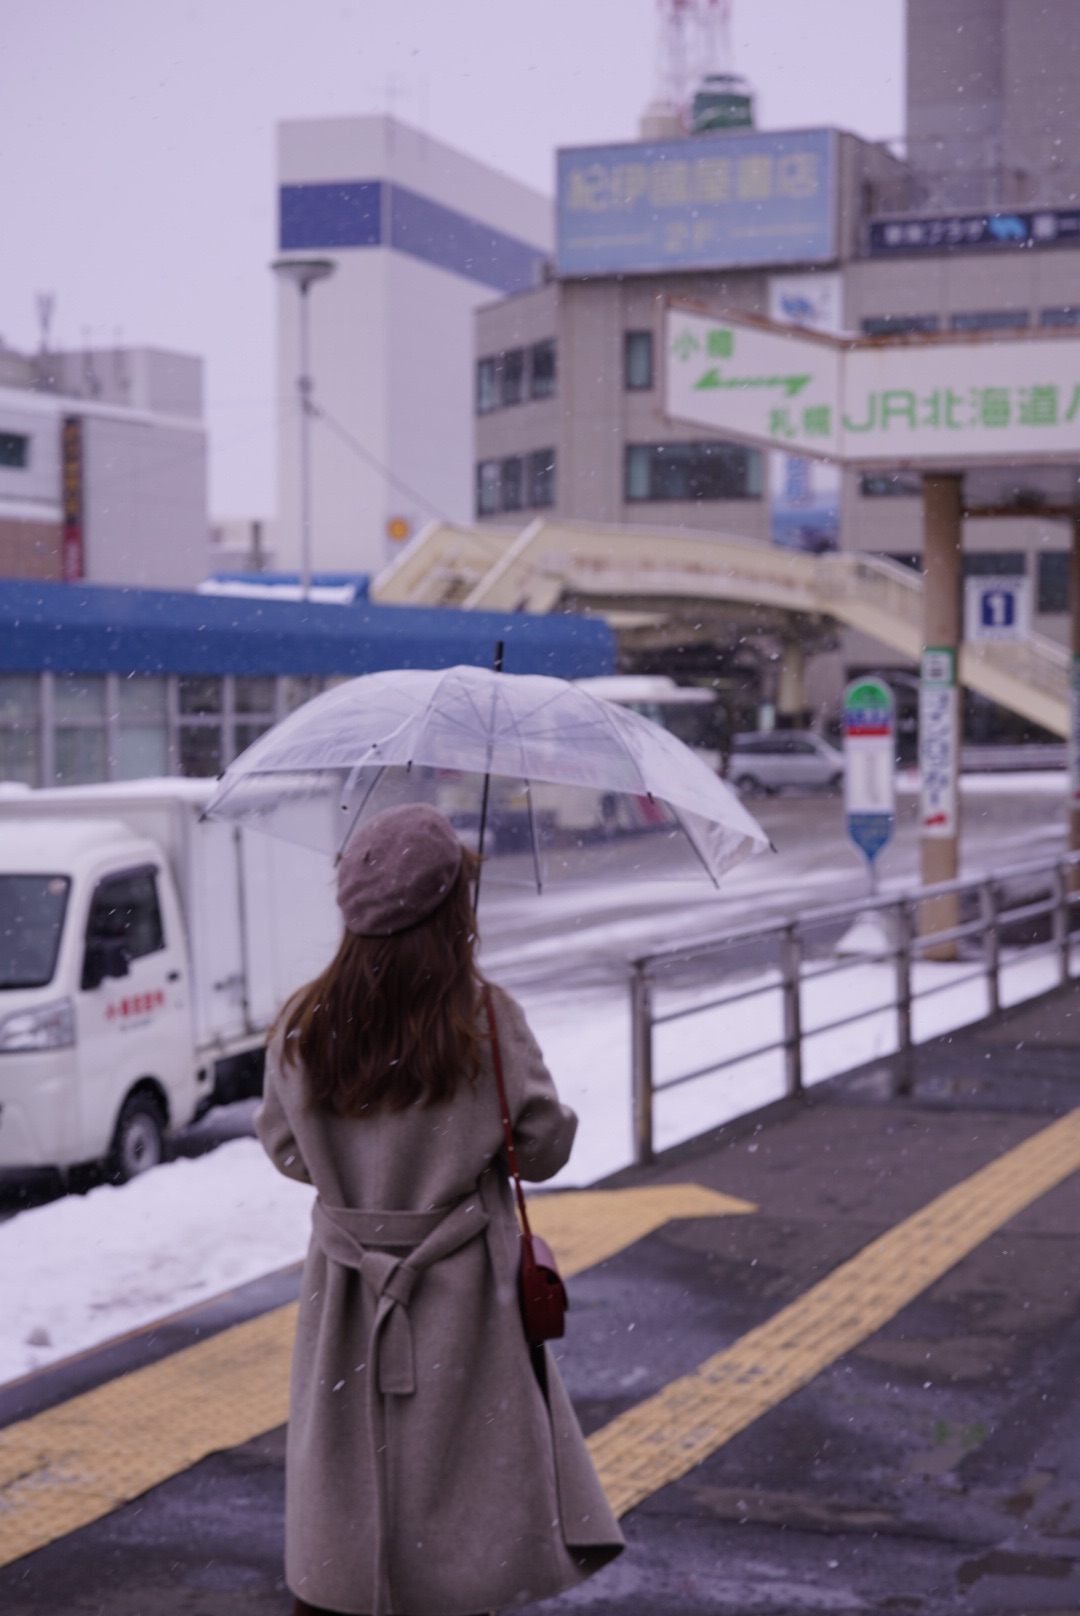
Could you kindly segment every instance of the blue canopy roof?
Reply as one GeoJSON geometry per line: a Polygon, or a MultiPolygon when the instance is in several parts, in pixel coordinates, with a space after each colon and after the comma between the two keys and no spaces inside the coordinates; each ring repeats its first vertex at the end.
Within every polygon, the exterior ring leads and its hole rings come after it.
{"type": "Polygon", "coordinates": [[[375,605],[365,601],[346,606],[0,578],[0,671],[41,671],[185,674],[309,675],[358,674],[399,667],[490,666],[497,640],[505,641],[505,670],[573,678],[611,673],[615,662],[614,637],[606,622],[581,616],[467,611],[444,608],[375,605]]]}

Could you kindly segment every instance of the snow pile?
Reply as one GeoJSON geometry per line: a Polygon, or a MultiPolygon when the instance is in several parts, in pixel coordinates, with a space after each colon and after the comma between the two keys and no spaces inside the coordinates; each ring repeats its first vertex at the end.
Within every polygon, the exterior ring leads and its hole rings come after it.
{"type": "Polygon", "coordinates": [[[302,1258],[307,1247],[313,1191],[278,1174],[255,1139],[236,1139],[211,1154],[166,1164],[121,1187],[103,1185],[82,1196],[71,1195],[26,1211],[0,1225],[0,1288],[5,1299],[0,1331],[0,1382],[5,1382],[191,1306],[302,1258]]]}

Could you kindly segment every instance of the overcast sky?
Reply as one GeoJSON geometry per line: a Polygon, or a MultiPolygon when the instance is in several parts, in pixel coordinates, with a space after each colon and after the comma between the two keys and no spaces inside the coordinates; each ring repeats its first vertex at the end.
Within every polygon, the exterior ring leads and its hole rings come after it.
{"type": "MultiPolygon", "coordinates": [[[[279,118],[394,111],[399,117],[550,194],[556,146],[633,138],[642,108],[655,91],[655,0],[5,0],[0,37],[0,197],[0,337],[16,348],[36,347],[35,294],[56,292],[55,345],[145,343],[201,354],[206,361],[211,449],[211,504],[214,515],[272,515],[275,400],[270,260],[275,248],[273,125],[279,118]]],[[[734,0],[733,57],[757,92],[758,124],[765,128],[836,124],[876,140],[899,137],[903,122],[902,0],[734,0]]]]}

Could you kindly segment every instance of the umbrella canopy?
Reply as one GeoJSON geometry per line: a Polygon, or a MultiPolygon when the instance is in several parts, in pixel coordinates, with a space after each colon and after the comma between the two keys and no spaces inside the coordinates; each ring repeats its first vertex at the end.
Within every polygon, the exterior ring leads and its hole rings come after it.
{"type": "Polygon", "coordinates": [[[551,878],[593,878],[602,864],[672,877],[705,871],[715,882],[729,866],[769,845],[768,838],[734,794],[703,761],[663,728],[565,681],[545,676],[513,675],[462,666],[444,670],[406,670],[372,674],[344,683],[303,706],[252,745],[226,772],[206,812],[339,855],[363,817],[400,800],[430,800],[448,815],[466,841],[479,834],[485,781],[492,780],[485,848],[490,875],[542,885],[551,878]]]}

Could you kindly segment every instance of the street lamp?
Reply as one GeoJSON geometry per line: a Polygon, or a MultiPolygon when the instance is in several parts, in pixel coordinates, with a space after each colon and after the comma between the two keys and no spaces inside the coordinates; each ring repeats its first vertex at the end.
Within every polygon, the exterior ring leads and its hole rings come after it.
{"type": "Polygon", "coordinates": [[[321,258],[285,258],[274,261],[271,267],[278,276],[295,284],[300,295],[300,369],[297,381],[300,421],[301,595],[305,601],[310,595],[312,566],[311,541],[311,491],[310,422],[315,412],[312,402],[313,385],[310,370],[308,295],[311,285],[330,276],[336,267],[332,260],[321,258]]]}

